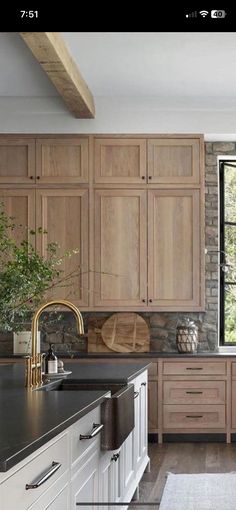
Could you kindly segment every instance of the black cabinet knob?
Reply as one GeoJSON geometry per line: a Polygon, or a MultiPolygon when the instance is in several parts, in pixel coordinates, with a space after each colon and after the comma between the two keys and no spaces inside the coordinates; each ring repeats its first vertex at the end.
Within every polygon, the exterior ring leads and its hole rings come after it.
{"type": "Polygon", "coordinates": [[[144,299],[142,299],[142,302],[145,303],[147,301],[144,299]]]}
{"type": "Polygon", "coordinates": [[[37,176],[38,181],[40,178],[40,176],[37,176]]]}
{"type": "Polygon", "coordinates": [[[149,302],[152,303],[152,299],[149,299],[149,302]]]}
{"type": "Polygon", "coordinates": [[[148,179],[151,180],[152,178],[152,176],[148,176],[148,179]]]}
{"type": "Polygon", "coordinates": [[[30,179],[33,179],[33,176],[30,176],[30,179]]]}
{"type": "Polygon", "coordinates": [[[145,180],[145,176],[142,176],[142,179],[145,180]]]}

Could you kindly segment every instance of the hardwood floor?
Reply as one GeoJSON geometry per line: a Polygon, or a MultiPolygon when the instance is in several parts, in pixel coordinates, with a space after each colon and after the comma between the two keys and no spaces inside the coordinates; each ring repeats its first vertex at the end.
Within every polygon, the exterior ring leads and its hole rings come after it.
{"type": "MultiPolygon", "coordinates": [[[[167,443],[160,445],[153,443],[149,443],[149,447],[150,465],[151,469],[149,473],[145,473],[140,484],[140,491],[139,502],[160,502],[166,479],[167,472],[178,473],[199,473],[236,472],[236,443],[229,444],[221,443],[167,443]]],[[[130,510],[147,510],[155,507],[130,505],[130,510]]]]}

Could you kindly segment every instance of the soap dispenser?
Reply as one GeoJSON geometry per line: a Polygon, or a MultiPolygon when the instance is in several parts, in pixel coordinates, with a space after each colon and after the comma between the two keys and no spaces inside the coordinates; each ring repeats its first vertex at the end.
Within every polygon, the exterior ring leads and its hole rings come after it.
{"type": "Polygon", "coordinates": [[[57,374],[58,372],[58,361],[56,356],[54,353],[52,348],[53,344],[49,344],[49,349],[45,357],[45,373],[52,374],[57,374]]]}

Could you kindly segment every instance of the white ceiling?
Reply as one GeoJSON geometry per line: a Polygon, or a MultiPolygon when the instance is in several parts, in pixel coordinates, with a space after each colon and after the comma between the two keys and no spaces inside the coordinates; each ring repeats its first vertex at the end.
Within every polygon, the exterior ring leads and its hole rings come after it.
{"type": "MultiPolygon", "coordinates": [[[[94,96],[113,97],[138,97],[155,99],[157,106],[172,109],[178,108],[205,109],[231,109],[236,107],[236,33],[93,33],[62,33],[68,46],[94,96]]],[[[0,33],[0,96],[43,97],[58,95],[51,83],[17,33],[0,33]]]]}

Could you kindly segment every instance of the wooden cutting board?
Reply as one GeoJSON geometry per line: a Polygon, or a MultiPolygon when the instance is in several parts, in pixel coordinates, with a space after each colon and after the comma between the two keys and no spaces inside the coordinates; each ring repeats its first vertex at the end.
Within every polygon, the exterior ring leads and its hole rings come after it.
{"type": "Polygon", "coordinates": [[[101,335],[104,343],[110,350],[123,353],[136,352],[147,352],[150,348],[150,335],[148,326],[145,320],[137,313],[115,313],[104,322],[101,331],[101,335]]]}

